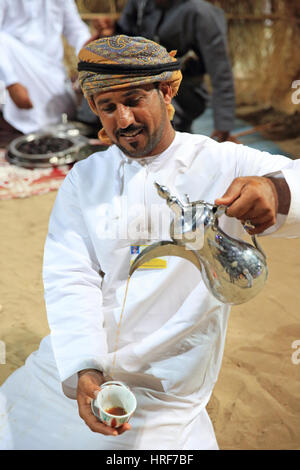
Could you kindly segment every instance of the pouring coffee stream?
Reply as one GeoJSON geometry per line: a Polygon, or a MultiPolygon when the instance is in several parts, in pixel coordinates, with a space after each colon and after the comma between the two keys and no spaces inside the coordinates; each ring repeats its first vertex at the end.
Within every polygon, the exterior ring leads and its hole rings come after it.
{"type": "Polygon", "coordinates": [[[236,305],[246,302],[258,294],[262,289],[267,279],[268,271],[265,254],[257,242],[255,235],[251,236],[254,246],[244,241],[234,239],[225,233],[219,226],[218,218],[226,212],[226,206],[217,206],[201,200],[190,202],[186,194],[187,203],[182,203],[179,199],[171,194],[168,188],[155,182],[158,193],[166,202],[173,212],[174,216],[170,226],[170,235],[173,241],[160,241],[145,248],[137,257],[130,268],[129,277],[131,277],[135,270],[152,259],[162,256],[175,256],[183,258],[193,263],[202,274],[203,281],[210,292],[220,301],[227,304],[236,305]]]}

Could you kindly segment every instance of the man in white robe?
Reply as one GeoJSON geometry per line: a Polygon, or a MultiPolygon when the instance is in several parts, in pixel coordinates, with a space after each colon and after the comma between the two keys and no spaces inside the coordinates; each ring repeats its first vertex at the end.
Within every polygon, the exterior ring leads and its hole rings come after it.
{"type": "Polygon", "coordinates": [[[294,237],[300,234],[300,162],[230,143],[218,143],[206,136],[175,132],[170,122],[172,97],[180,83],[180,73],[176,68],[176,60],[162,47],[145,39],[122,36],[96,41],[80,52],[80,78],[83,90],[93,110],[101,119],[103,128],[99,136],[112,143],[107,151],[94,154],[74,166],[61,186],[52,212],[45,249],[43,274],[48,318],[51,332],[42,342],[38,351],[30,355],[24,366],[13,373],[0,388],[0,449],[179,449],[218,449],[213,428],[205,408],[210,398],[220,370],[230,307],[217,300],[206,288],[199,272],[192,263],[181,258],[167,257],[167,265],[163,269],[137,270],[130,279],[125,311],[115,354],[116,338],[131,260],[131,247],[153,242],[155,238],[170,239],[169,224],[160,224],[158,214],[169,215],[165,202],[157,193],[154,180],[166,185],[179,198],[188,193],[191,200],[200,200],[229,206],[221,224],[225,232],[234,237],[241,236],[241,221],[248,218],[254,226],[252,233],[269,233],[273,236],[294,237]],[[137,397],[137,408],[130,422],[117,431],[99,422],[91,411],[90,402],[108,375],[126,383],[137,397]]]}
{"type": "Polygon", "coordinates": [[[36,131],[44,127],[61,121],[61,115],[65,113],[72,117],[76,112],[76,100],[70,81],[67,76],[63,62],[64,54],[62,35],[64,35],[70,44],[78,52],[91,37],[90,31],[79,15],[74,0],[0,0],[0,80],[7,90],[2,106],[3,117],[13,128],[25,134],[36,131]]]}

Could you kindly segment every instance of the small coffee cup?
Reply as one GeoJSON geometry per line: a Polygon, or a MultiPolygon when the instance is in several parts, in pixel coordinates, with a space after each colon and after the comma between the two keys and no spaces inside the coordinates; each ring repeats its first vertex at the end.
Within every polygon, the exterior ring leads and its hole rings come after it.
{"type": "Polygon", "coordinates": [[[91,403],[91,408],[94,415],[102,422],[109,426],[116,428],[129,421],[137,406],[136,398],[129,388],[123,382],[115,381],[109,381],[101,385],[101,389],[98,393],[96,398],[91,403]]]}

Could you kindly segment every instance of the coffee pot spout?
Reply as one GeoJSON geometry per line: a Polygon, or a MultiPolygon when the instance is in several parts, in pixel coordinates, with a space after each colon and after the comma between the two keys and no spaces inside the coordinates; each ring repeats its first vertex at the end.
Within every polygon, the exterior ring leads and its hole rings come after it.
{"type": "Polygon", "coordinates": [[[183,246],[178,245],[171,241],[160,241],[149,246],[142,251],[135,259],[132,264],[130,268],[129,275],[131,277],[135,270],[141,267],[151,260],[155,258],[169,256],[175,256],[180,257],[186,259],[191,262],[201,271],[201,264],[199,259],[197,255],[194,251],[190,250],[186,250],[183,246]]]}

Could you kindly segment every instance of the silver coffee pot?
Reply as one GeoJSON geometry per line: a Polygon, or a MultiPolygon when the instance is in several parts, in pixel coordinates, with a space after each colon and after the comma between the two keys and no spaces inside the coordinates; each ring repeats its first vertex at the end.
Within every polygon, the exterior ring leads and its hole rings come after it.
{"type": "MultiPolygon", "coordinates": [[[[268,275],[268,271],[265,254],[257,242],[255,235],[251,237],[254,245],[228,236],[219,226],[218,219],[226,210],[226,206],[217,206],[201,200],[190,202],[186,194],[186,202],[182,203],[177,197],[171,195],[167,187],[155,183],[158,193],[166,202],[173,212],[174,216],[170,226],[170,235],[173,241],[160,241],[145,248],[136,258],[130,268],[130,277],[136,269],[152,259],[163,256],[177,256],[189,260],[201,271],[203,280],[208,290],[222,303],[234,305],[246,302],[257,295],[262,290],[268,275]]],[[[244,227],[249,228],[251,223],[244,227]]]]}

